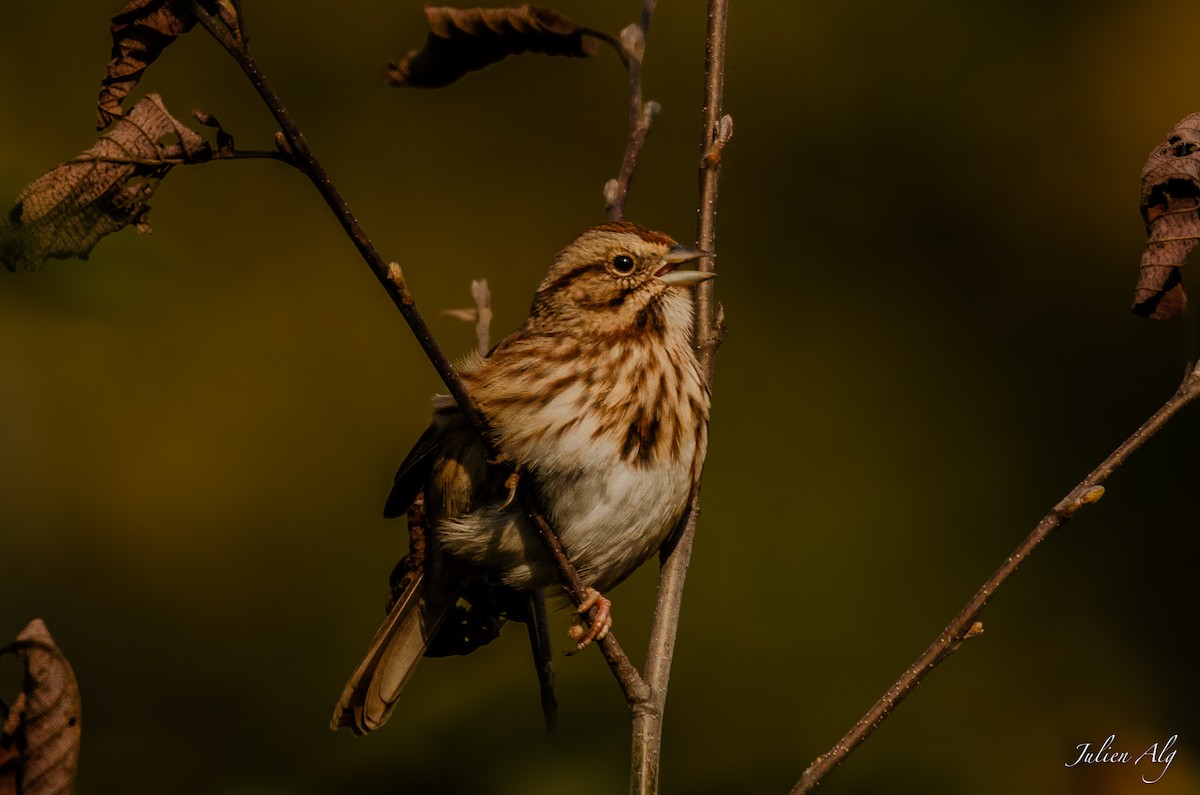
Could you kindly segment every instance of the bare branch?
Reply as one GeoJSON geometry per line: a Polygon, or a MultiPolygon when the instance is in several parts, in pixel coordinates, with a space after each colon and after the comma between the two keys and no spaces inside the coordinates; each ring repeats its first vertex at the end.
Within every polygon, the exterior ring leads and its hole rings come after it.
{"type": "MultiPolygon", "coordinates": [[[[545,593],[541,590],[535,590],[529,596],[529,613],[527,627],[535,667],[539,682],[540,698],[547,730],[554,731],[557,725],[557,703],[554,691],[554,672],[545,593]]],[[[475,306],[471,309],[459,309],[443,310],[442,314],[475,324],[477,352],[486,358],[491,347],[490,338],[490,325],[493,318],[490,289],[486,279],[472,280],[471,291],[475,306]]]]}
{"type": "Polygon", "coordinates": [[[810,791],[864,741],[937,665],[952,654],[963,640],[981,632],[982,628],[977,619],[994,593],[1053,530],[1066,522],[1083,506],[1098,501],[1105,491],[1101,485],[1126,458],[1157,432],[1183,407],[1200,396],[1200,362],[1187,375],[1174,395],[1046,515],[1028,536],[985,583],[938,637],[837,744],[819,757],[806,770],[789,795],[801,795],[810,791]]]}
{"type": "Polygon", "coordinates": [[[475,307],[470,309],[464,308],[443,310],[441,314],[475,324],[476,340],[476,348],[480,356],[486,357],[491,347],[490,342],[490,326],[493,316],[491,305],[491,295],[489,286],[486,279],[472,280],[471,291],[475,307]]]}
{"type": "Polygon", "coordinates": [[[644,57],[646,40],[657,0],[645,0],[640,23],[630,25],[622,30],[618,41],[604,38],[616,48],[627,71],[628,84],[629,133],[618,177],[608,181],[604,187],[606,210],[610,222],[623,219],[625,206],[637,161],[650,129],[661,108],[657,102],[643,102],[641,71],[644,57]]]}
{"type": "MultiPolygon", "coordinates": [[[[635,705],[632,736],[631,792],[637,795],[657,793],[663,717],[681,606],[682,594],[698,521],[700,489],[698,484],[693,492],[679,537],[671,549],[664,549],[657,601],[645,669],[645,680],[650,692],[650,700],[635,705]]],[[[704,118],[701,140],[698,243],[705,251],[716,252],[715,222],[721,158],[710,156],[719,140],[721,147],[731,134],[732,124],[722,112],[727,26],[728,0],[708,0],[708,18],[704,118]]],[[[725,333],[723,309],[714,303],[712,280],[697,287],[694,338],[699,363],[711,388],[715,353],[725,333]]],[[[712,257],[700,261],[701,270],[713,271],[712,257]]]]}
{"type": "MultiPolygon", "coordinates": [[[[208,12],[199,1],[192,4],[198,21],[236,61],[280,126],[287,150],[316,188],[413,332],[418,342],[463,413],[476,429],[493,455],[498,455],[488,422],[471,398],[457,372],[436,342],[423,317],[417,308],[399,265],[386,261],[380,254],[312,151],[290,112],[252,56],[243,39],[234,36],[228,27],[208,12]]],[[[551,552],[553,561],[575,604],[580,604],[587,596],[577,572],[565,554],[553,530],[540,510],[539,490],[534,479],[528,473],[522,480],[520,491],[521,501],[551,552]]],[[[646,687],[636,669],[628,660],[613,635],[609,634],[601,643],[601,648],[628,700],[635,701],[646,687]]]]}

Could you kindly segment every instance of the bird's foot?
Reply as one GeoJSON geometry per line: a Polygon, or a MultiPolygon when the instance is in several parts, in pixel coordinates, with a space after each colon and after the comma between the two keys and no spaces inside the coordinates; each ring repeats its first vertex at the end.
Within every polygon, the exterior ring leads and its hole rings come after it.
{"type": "Polygon", "coordinates": [[[595,641],[603,640],[608,634],[613,624],[611,609],[612,603],[595,589],[588,587],[587,596],[577,609],[577,615],[568,629],[568,637],[576,643],[575,649],[567,654],[577,653],[595,641]],[[585,616],[594,606],[598,610],[589,627],[585,616]]]}
{"type": "Polygon", "coordinates": [[[518,486],[521,476],[521,469],[517,466],[507,477],[504,484],[507,491],[507,496],[499,510],[503,510],[513,503],[516,496],[518,486]]]}

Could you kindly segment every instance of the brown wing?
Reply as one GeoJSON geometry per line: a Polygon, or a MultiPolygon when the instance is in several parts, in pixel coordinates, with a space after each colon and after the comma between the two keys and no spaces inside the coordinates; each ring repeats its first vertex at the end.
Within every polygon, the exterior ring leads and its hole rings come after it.
{"type": "Polygon", "coordinates": [[[410,451],[399,467],[395,477],[392,489],[385,504],[384,513],[385,518],[396,518],[405,514],[418,494],[427,484],[433,464],[443,446],[445,438],[444,423],[435,418],[410,451]]]}

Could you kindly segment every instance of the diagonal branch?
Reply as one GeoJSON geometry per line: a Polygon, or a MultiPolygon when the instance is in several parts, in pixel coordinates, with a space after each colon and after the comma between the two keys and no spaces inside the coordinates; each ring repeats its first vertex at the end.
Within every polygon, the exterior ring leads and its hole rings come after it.
{"type": "MultiPolygon", "coordinates": [[[[645,669],[645,679],[650,691],[650,699],[634,707],[632,741],[631,792],[637,795],[647,795],[658,792],[659,761],[665,703],[680,613],[682,596],[699,514],[700,487],[696,484],[678,540],[670,550],[664,549],[657,601],[645,669]]],[[[722,114],[728,0],[709,0],[705,81],[705,99],[700,162],[699,217],[697,235],[699,246],[706,251],[715,252],[715,220],[722,149],[732,134],[732,120],[722,114]]],[[[724,335],[723,311],[714,304],[712,280],[697,287],[694,340],[700,365],[711,388],[715,353],[724,335]]],[[[711,256],[701,262],[701,270],[712,271],[713,262],[711,256]]]]}
{"type": "MultiPolygon", "coordinates": [[[[962,641],[978,631],[974,626],[988,601],[995,592],[1053,530],[1068,521],[1080,507],[1098,500],[1105,492],[1101,485],[1126,458],[1157,432],[1182,408],[1200,396],[1200,362],[1189,372],[1173,396],[1046,515],[1029,535],[984,584],[925,652],[903,674],[876,703],[834,747],[819,757],[806,770],[789,795],[801,795],[810,791],[864,741],[936,666],[954,652],[962,641]]],[[[648,670],[648,682],[653,682],[648,670]]]]}
{"type": "MultiPolygon", "coordinates": [[[[316,157],[291,114],[250,53],[243,38],[236,38],[226,26],[206,10],[201,2],[194,0],[192,6],[198,21],[236,61],[280,126],[291,157],[314,185],[413,332],[419,343],[463,413],[476,429],[494,456],[499,455],[488,421],[470,397],[461,378],[437,343],[415,303],[399,265],[387,262],[379,253],[316,157]]],[[[582,582],[541,509],[540,490],[530,473],[522,478],[519,493],[522,504],[537,528],[573,601],[578,605],[588,596],[582,582]]],[[[645,684],[611,633],[600,642],[601,649],[630,704],[645,696],[645,684]]]]}

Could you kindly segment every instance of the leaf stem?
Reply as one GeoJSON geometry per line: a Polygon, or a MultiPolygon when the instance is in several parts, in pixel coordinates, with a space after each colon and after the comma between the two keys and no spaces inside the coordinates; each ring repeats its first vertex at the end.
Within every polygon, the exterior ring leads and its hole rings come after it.
{"type": "Polygon", "coordinates": [[[66,162],[66,164],[99,163],[122,165],[159,166],[181,166],[225,160],[270,159],[292,164],[291,158],[284,153],[274,150],[235,150],[227,152],[215,152],[203,159],[170,156],[174,151],[183,152],[180,147],[169,147],[164,149],[167,156],[160,158],[148,158],[80,155],[66,162]]]}

